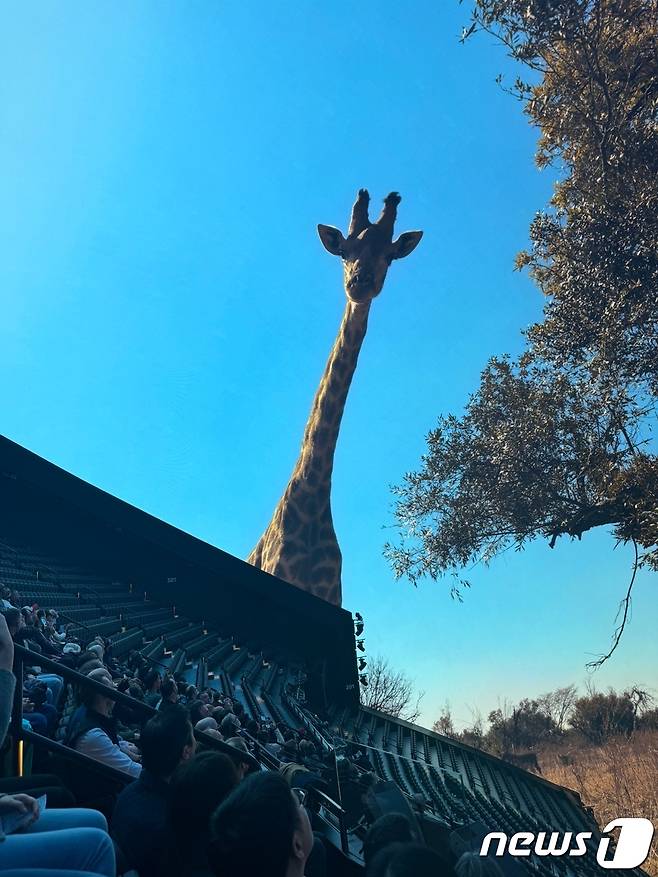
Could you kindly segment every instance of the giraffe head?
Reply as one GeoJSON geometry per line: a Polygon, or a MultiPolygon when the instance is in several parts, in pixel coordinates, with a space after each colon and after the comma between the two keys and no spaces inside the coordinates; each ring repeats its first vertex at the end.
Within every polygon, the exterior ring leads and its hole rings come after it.
{"type": "Polygon", "coordinates": [[[347,238],[335,227],[319,224],[318,231],[323,245],[330,253],[341,257],[343,263],[345,291],[349,300],[356,303],[369,302],[381,292],[389,266],[393,260],[403,258],[413,251],[422,237],[422,231],[404,232],[393,242],[393,230],[400,198],[398,193],[391,193],[385,198],[383,211],[375,223],[370,222],[368,216],[369,193],[364,189],[360,189],[354,204],[347,238]]]}

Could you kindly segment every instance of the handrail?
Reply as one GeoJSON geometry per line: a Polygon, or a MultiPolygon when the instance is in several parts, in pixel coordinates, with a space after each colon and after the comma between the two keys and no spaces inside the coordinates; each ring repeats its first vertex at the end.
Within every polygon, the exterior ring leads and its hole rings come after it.
{"type": "Polygon", "coordinates": [[[23,739],[41,745],[45,745],[48,750],[81,765],[88,769],[93,770],[108,778],[128,784],[134,780],[133,776],[125,772],[121,771],[82,753],[75,749],[50,738],[45,737],[39,733],[24,729],[23,734],[23,739]]]}
{"type": "MultiPolygon", "coordinates": [[[[152,717],[158,711],[143,702],[82,674],[75,670],[34,652],[16,643],[14,649],[14,672],[16,684],[10,730],[14,745],[14,770],[17,776],[22,774],[22,754],[24,740],[38,743],[48,750],[65,755],[87,765],[92,762],[95,769],[115,779],[122,777],[129,781],[129,776],[113,769],[49,738],[23,728],[23,672],[25,663],[34,664],[38,659],[38,665],[73,683],[99,693],[115,702],[143,712],[145,716],[152,717]]],[[[278,770],[282,762],[265,749],[245,730],[244,735],[253,743],[256,754],[244,753],[245,758],[253,767],[269,763],[271,769],[278,770]]],[[[318,789],[313,792],[327,802],[327,809],[337,817],[342,850],[346,855],[349,851],[347,831],[342,807],[318,789]]],[[[195,737],[209,747],[226,754],[234,754],[234,747],[203,732],[194,730],[195,737]]]]}
{"type": "Polygon", "coordinates": [[[323,806],[337,817],[341,841],[342,852],[347,855],[349,852],[349,843],[346,822],[346,812],[343,807],[319,789],[313,787],[313,794],[317,796],[323,806]]]}
{"type": "MultiPolygon", "coordinates": [[[[102,694],[106,697],[124,705],[142,710],[150,716],[156,713],[155,709],[143,702],[131,697],[116,689],[88,677],[68,667],[18,644],[14,644],[15,663],[17,656],[20,660],[21,672],[23,664],[28,660],[30,665],[35,665],[49,669],[55,674],[82,686],[86,686],[91,690],[102,694]]],[[[15,672],[17,683],[19,682],[19,674],[15,672]]],[[[22,682],[22,671],[20,677],[22,682]]]]}
{"type": "MultiPolygon", "coordinates": [[[[58,617],[63,619],[69,623],[82,628],[94,637],[99,636],[83,622],[77,621],[66,614],[57,610],[58,617]]],[[[141,656],[149,663],[157,665],[167,670],[169,669],[167,665],[157,660],[144,655],[141,656]]],[[[118,617],[122,624],[125,622],[121,612],[118,617]]]]}

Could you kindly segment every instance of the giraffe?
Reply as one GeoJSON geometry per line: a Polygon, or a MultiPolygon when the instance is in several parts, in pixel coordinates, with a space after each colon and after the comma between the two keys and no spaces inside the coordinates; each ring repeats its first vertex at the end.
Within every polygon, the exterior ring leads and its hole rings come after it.
{"type": "Polygon", "coordinates": [[[353,206],[347,238],[335,227],[319,224],[318,231],[321,241],[328,252],[341,258],[347,302],[338,334],[330,354],[305,428],[300,453],[287,486],[265,531],[247,559],[249,563],[337,606],[341,605],[341,574],[342,558],[333,524],[330,501],[334,454],[344,407],[366,331],[371,302],[381,292],[390,262],[408,256],[423,237],[420,231],[405,232],[393,242],[393,232],[400,196],[394,192],[387,195],[380,218],[373,224],[368,219],[369,193],[361,188],[353,206]]]}

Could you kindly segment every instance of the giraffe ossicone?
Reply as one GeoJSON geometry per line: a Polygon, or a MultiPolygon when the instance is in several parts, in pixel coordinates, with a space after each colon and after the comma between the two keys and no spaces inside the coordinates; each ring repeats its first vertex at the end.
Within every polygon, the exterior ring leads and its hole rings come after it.
{"type": "Polygon", "coordinates": [[[330,354],[306,424],[299,457],[283,494],[264,533],[247,559],[252,564],[314,595],[340,606],[342,597],[341,569],[342,557],[334,529],[330,502],[334,455],[343,411],[366,331],[371,302],[381,291],[391,262],[411,254],[423,236],[421,231],[404,232],[394,241],[393,236],[400,196],[394,191],[385,198],[382,212],[376,222],[371,222],[368,215],[369,197],[367,190],[360,189],[353,207],[347,237],[336,227],[318,224],[318,232],[325,249],[342,259],[345,291],[347,302],[337,337],[330,354]]]}

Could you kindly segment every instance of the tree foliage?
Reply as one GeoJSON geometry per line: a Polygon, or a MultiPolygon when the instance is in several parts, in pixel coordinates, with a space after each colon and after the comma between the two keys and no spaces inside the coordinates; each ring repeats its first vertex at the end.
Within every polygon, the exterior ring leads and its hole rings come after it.
{"type": "Polygon", "coordinates": [[[534,699],[524,698],[515,706],[506,701],[489,714],[486,729],[479,714],[475,714],[472,726],[459,731],[455,729],[450,707],[446,704],[432,729],[436,732],[500,756],[528,753],[553,744],[578,744],[584,742],[599,746],[616,736],[629,736],[637,730],[648,730],[658,728],[658,710],[654,709],[655,697],[648,691],[638,685],[619,693],[610,688],[607,692],[600,692],[591,687],[581,696],[574,684],[545,693],[534,699]]]}
{"type": "Polygon", "coordinates": [[[556,731],[556,726],[551,716],[546,713],[541,703],[536,700],[524,699],[508,712],[500,708],[489,714],[489,731],[487,735],[487,742],[490,749],[498,754],[509,752],[523,752],[534,748],[549,739],[556,731]]]}
{"type": "Polygon", "coordinates": [[[361,690],[361,705],[413,723],[420,717],[420,704],[425,692],[415,693],[413,682],[404,672],[393,670],[387,660],[381,656],[377,656],[369,663],[367,677],[368,685],[361,690]]]}
{"type": "Polygon", "coordinates": [[[635,713],[631,699],[625,691],[621,696],[612,691],[606,693],[595,693],[576,700],[569,724],[591,743],[602,744],[611,737],[621,735],[629,736],[635,728],[635,713]]]}
{"type": "Polygon", "coordinates": [[[438,578],[448,573],[460,581],[461,569],[542,536],[554,546],[559,536],[578,537],[594,527],[611,526],[617,539],[635,543],[638,562],[658,568],[658,459],[652,451],[651,434],[658,391],[658,0],[476,0],[464,38],[483,30],[498,38],[526,73],[508,87],[539,132],[537,165],[553,167],[558,178],[550,204],[531,223],[531,248],[517,256],[517,268],[527,268],[546,299],[543,320],[526,331],[527,351],[517,360],[496,356],[489,361],[462,417],[442,416],[429,436],[420,467],[394,489],[401,541],[384,549],[397,576],[438,578]]]}

